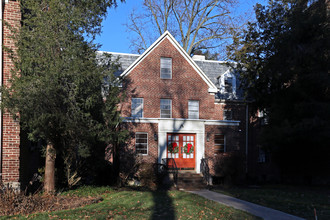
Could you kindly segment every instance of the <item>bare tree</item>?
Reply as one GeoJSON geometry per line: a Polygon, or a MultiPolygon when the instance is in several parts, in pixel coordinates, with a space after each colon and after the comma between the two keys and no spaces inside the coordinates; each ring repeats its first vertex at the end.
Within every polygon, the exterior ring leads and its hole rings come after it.
{"type": "Polygon", "coordinates": [[[144,0],[142,10],[139,14],[135,9],[131,12],[129,21],[126,25],[129,31],[136,33],[131,40],[131,46],[134,51],[140,53],[144,51],[153,41],[167,30],[176,38],[189,55],[197,51],[202,51],[209,50],[214,51],[214,49],[223,46],[225,41],[231,37],[231,33],[240,26],[233,20],[231,12],[237,2],[234,0],[144,0]]]}

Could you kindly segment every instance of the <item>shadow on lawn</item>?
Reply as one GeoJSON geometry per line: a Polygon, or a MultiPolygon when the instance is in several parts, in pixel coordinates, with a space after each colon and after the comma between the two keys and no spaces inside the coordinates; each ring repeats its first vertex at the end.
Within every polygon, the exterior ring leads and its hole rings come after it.
{"type": "Polygon", "coordinates": [[[169,195],[169,187],[167,188],[161,187],[163,188],[158,188],[157,191],[153,191],[153,196],[154,204],[152,216],[152,220],[164,219],[168,219],[170,220],[175,219],[175,210],[172,199],[171,198],[169,195]]]}

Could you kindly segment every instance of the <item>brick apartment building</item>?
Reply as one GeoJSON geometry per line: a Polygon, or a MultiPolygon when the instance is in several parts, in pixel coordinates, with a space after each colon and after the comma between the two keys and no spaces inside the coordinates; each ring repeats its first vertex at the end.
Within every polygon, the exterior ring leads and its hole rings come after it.
{"type": "MultiPolygon", "coordinates": [[[[122,89],[126,94],[126,100],[119,106],[126,125],[131,133],[131,138],[128,144],[129,151],[137,153],[143,161],[153,163],[164,163],[169,158],[173,158],[178,169],[193,170],[197,173],[201,173],[201,160],[207,158],[211,176],[224,176],[223,161],[238,155],[242,163],[240,168],[245,175],[247,167],[245,162],[248,155],[248,105],[243,101],[242,93],[238,88],[239,80],[234,70],[226,62],[206,60],[204,56],[196,55],[191,58],[169,32],[164,32],[142,55],[111,53],[113,60],[119,60],[122,70],[118,73],[123,79],[122,89]]],[[[121,160],[125,160],[125,152],[121,152],[121,160]]],[[[238,167],[230,167],[226,169],[238,169],[238,167]]],[[[100,56],[107,52],[98,52],[100,56]]]]}
{"type": "MultiPolygon", "coordinates": [[[[259,151],[255,146],[255,142],[253,125],[249,121],[249,111],[248,104],[242,99],[242,93],[239,89],[239,80],[233,68],[224,62],[207,60],[202,56],[190,57],[169,32],[164,32],[142,55],[111,53],[113,59],[119,58],[121,69],[118,74],[124,79],[122,87],[127,96],[126,100],[119,106],[124,122],[132,135],[126,147],[144,161],[152,163],[163,163],[169,158],[172,158],[166,161],[175,161],[178,168],[192,170],[197,173],[201,173],[201,160],[206,158],[212,177],[222,176],[238,167],[237,163],[226,165],[225,161],[236,156],[236,161],[242,165],[239,169],[245,174],[256,175],[258,171],[259,151]]],[[[38,167],[30,161],[40,152],[30,145],[20,133],[19,122],[12,119],[11,115],[4,111],[1,115],[0,138],[0,182],[15,187],[26,184],[31,178],[38,167]]],[[[12,25],[18,27],[21,16],[18,1],[1,0],[0,19],[12,25]]],[[[9,85],[10,71],[13,65],[6,50],[2,50],[1,54],[0,81],[2,85],[9,85]]],[[[8,37],[12,34],[2,21],[1,28],[1,48],[6,47],[14,49],[14,42],[8,37]]],[[[121,156],[122,163],[129,159],[124,156],[128,152],[122,151],[121,156]]],[[[107,52],[98,52],[99,56],[107,52]]],[[[261,172],[267,172],[266,168],[261,172]]]]}

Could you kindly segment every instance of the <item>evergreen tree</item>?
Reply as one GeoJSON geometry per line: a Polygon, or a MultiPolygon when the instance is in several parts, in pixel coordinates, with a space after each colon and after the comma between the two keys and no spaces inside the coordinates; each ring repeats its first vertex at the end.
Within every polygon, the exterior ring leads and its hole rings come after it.
{"type": "Polygon", "coordinates": [[[101,139],[109,139],[108,135],[112,135],[106,128],[114,128],[106,125],[119,121],[119,115],[116,111],[116,105],[119,101],[118,89],[112,87],[103,98],[101,92],[102,79],[111,73],[103,66],[98,65],[96,58],[97,45],[93,44],[93,40],[100,31],[101,23],[109,7],[115,4],[115,0],[76,0],[72,1],[50,0],[21,0],[22,19],[21,26],[14,38],[16,42],[17,50],[12,52],[15,68],[12,72],[11,87],[2,88],[2,105],[18,118],[23,129],[27,131],[30,140],[44,140],[47,144],[46,154],[44,190],[52,193],[55,189],[55,159],[57,155],[66,155],[62,159],[69,164],[76,156],[83,157],[89,156],[91,147],[101,139]],[[91,41],[85,40],[86,35],[91,41]]]}
{"type": "Polygon", "coordinates": [[[303,0],[274,0],[269,2],[267,7],[257,5],[255,9],[257,19],[257,23],[250,23],[243,35],[236,38],[234,43],[229,49],[231,58],[237,61],[241,72],[243,87],[247,92],[247,97],[254,100],[255,109],[264,110],[269,117],[269,124],[264,127],[261,137],[264,148],[269,149],[280,166],[283,173],[292,176],[297,176],[310,179],[314,176],[321,176],[329,172],[330,166],[330,102],[329,45],[329,3],[324,0],[313,1],[303,0]]]}

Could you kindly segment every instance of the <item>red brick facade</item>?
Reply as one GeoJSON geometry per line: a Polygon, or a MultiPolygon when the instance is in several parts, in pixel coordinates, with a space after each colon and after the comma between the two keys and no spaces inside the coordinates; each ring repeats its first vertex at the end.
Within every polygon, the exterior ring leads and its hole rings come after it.
{"type": "Polygon", "coordinates": [[[136,124],[132,123],[128,123],[126,128],[133,132],[130,133],[130,138],[127,144],[127,149],[121,151],[121,158],[123,159],[123,163],[125,163],[126,159],[125,158],[126,155],[135,155],[135,134],[138,133],[147,133],[148,135],[148,154],[141,157],[139,162],[155,163],[157,162],[158,154],[158,144],[157,140],[154,139],[154,135],[153,134],[157,133],[158,129],[158,124],[154,123],[140,123],[136,124]]]}
{"type": "MultiPolygon", "coordinates": [[[[210,85],[203,78],[200,72],[191,64],[191,60],[185,56],[175,44],[174,40],[166,36],[162,39],[160,38],[158,43],[142,55],[131,67],[128,71],[123,73],[124,77],[123,90],[126,94],[126,100],[121,104],[122,116],[126,118],[129,125],[129,130],[131,133],[131,138],[127,145],[130,152],[135,152],[135,134],[139,132],[143,132],[148,134],[148,155],[140,155],[139,157],[144,161],[153,163],[156,162],[161,163],[163,159],[167,157],[167,135],[173,133],[179,133],[183,134],[187,133],[196,135],[196,164],[195,171],[200,172],[200,162],[202,158],[208,158],[210,173],[213,176],[226,175],[226,173],[218,170],[219,161],[231,160],[234,155],[238,155],[241,163],[241,172],[245,173],[246,143],[246,105],[244,102],[223,100],[221,101],[215,99],[215,93],[209,92],[210,85]],[[160,76],[160,63],[162,57],[172,58],[172,79],[162,79],[160,76]],[[131,98],[143,98],[143,117],[139,119],[131,119],[131,98]],[[172,117],[168,119],[160,118],[160,99],[171,99],[172,103],[172,117]],[[226,138],[226,153],[216,154],[214,148],[215,143],[214,138],[214,134],[224,134],[226,138]],[[195,120],[188,119],[188,100],[199,101],[199,118],[195,120]],[[224,109],[231,109],[232,113],[232,119],[228,120],[224,120],[224,109]]],[[[126,160],[122,153],[122,164],[126,160]]]]}
{"type": "MultiPolygon", "coordinates": [[[[2,133],[1,148],[2,154],[1,163],[2,181],[5,183],[9,183],[14,185],[18,184],[20,175],[19,171],[20,161],[19,159],[20,155],[20,130],[19,123],[13,120],[12,116],[6,112],[2,112],[2,133]]],[[[18,27],[21,17],[20,9],[18,1],[10,1],[3,5],[3,21],[7,23],[10,27],[18,27]]],[[[3,54],[2,78],[2,82],[4,86],[9,86],[9,80],[11,76],[11,69],[13,68],[13,64],[7,52],[3,50],[2,52],[3,54]]],[[[7,25],[3,24],[3,46],[12,49],[16,49],[13,41],[10,37],[12,33],[11,32],[7,25]]]]}
{"type": "Polygon", "coordinates": [[[199,114],[199,119],[209,119],[220,120],[222,117],[220,106],[215,104],[214,99],[214,95],[208,93],[208,85],[202,80],[200,75],[196,71],[179,52],[168,39],[165,39],[155,48],[133,69],[125,80],[126,84],[124,87],[128,95],[127,100],[123,105],[123,117],[129,117],[130,115],[131,102],[130,104],[131,97],[144,98],[144,118],[160,118],[160,99],[172,99],[172,118],[188,118],[188,100],[198,100],[200,109],[199,114]],[[168,57],[172,58],[172,79],[160,79],[160,57],[168,57]]]}

